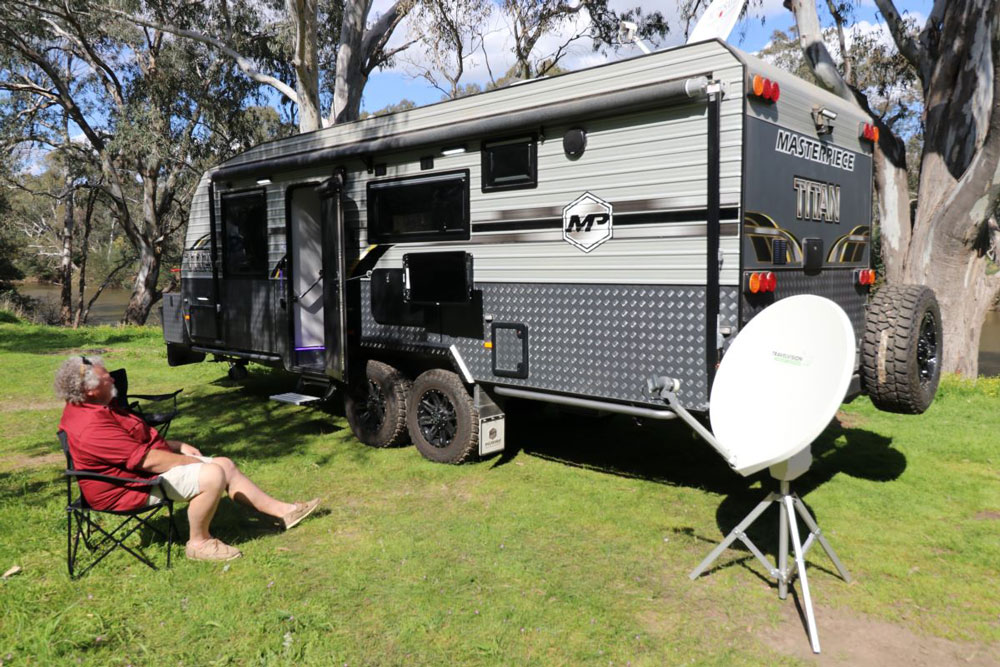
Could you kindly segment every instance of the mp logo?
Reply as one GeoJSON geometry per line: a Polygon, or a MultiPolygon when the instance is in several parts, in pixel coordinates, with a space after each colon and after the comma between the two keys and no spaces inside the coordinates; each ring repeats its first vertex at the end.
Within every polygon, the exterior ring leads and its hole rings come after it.
{"type": "Polygon", "coordinates": [[[585,252],[589,252],[611,238],[613,234],[613,210],[611,204],[588,192],[578,198],[563,209],[563,239],[585,252]]]}

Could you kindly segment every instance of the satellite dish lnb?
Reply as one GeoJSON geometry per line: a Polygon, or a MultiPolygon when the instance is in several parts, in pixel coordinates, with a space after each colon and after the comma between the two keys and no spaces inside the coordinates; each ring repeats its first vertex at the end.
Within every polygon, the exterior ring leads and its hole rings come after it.
{"type": "Polygon", "coordinates": [[[852,325],[843,310],[831,300],[813,295],[801,295],[783,299],[768,307],[747,324],[729,347],[717,372],[710,396],[710,421],[715,438],[729,456],[729,463],[740,474],[747,475],[788,460],[808,447],[830,422],[845,397],[855,365],[856,343],[852,325]]]}

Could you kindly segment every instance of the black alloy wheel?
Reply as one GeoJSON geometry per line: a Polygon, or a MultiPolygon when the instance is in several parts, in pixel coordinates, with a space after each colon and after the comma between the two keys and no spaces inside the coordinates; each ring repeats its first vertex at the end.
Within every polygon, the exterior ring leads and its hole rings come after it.
{"type": "Polygon", "coordinates": [[[438,390],[429,390],[422,395],[417,410],[417,420],[424,438],[433,446],[439,448],[445,448],[452,442],[456,434],[458,424],[456,410],[449,400],[438,390]]]}
{"type": "Polygon", "coordinates": [[[938,354],[937,326],[933,312],[926,311],[922,320],[917,346],[917,361],[921,384],[926,385],[938,376],[939,359],[938,354]]]}
{"type": "Polygon", "coordinates": [[[411,439],[421,454],[426,458],[435,462],[456,464],[473,459],[478,455],[479,431],[479,416],[470,392],[459,377],[453,372],[441,369],[432,369],[421,374],[414,382],[410,391],[407,408],[407,425],[411,439]]]}

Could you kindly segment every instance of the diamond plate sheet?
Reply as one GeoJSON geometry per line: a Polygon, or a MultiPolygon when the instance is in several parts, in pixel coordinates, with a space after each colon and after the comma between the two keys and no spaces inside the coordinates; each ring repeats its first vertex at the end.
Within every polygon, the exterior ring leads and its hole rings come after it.
{"type": "Polygon", "coordinates": [[[777,271],[777,288],[773,294],[763,295],[742,295],[742,316],[744,324],[776,300],[800,294],[813,294],[827,298],[835,302],[844,309],[853,327],[858,342],[864,334],[868,289],[856,284],[853,270],[825,270],[815,275],[810,276],[801,271],[777,271]]]}

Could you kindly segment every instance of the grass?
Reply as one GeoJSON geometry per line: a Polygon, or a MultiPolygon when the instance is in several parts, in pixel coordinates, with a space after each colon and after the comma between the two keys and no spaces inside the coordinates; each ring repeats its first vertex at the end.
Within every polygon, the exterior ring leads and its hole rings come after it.
{"type": "MultiPolygon", "coordinates": [[[[756,629],[777,627],[784,606],[748,551],[730,550],[707,576],[691,583],[686,574],[772,485],[766,474],[742,480],[682,425],[635,426],[631,421],[519,409],[508,417],[508,453],[488,461],[458,467],[429,464],[412,448],[375,450],[356,442],[339,413],[272,403],[267,395],[292,388],[294,378],[256,367],[240,385],[225,379],[225,367],[208,363],[169,369],[158,330],[97,327],[73,331],[0,319],[0,571],[19,564],[23,572],[0,583],[0,662],[4,664],[448,664],[794,664],[758,638],[756,629]],[[109,367],[127,366],[134,391],[152,393],[185,387],[171,432],[210,453],[229,456],[264,487],[285,500],[324,496],[323,511],[287,534],[276,534],[265,522],[224,500],[214,525],[218,536],[239,545],[246,557],[226,565],[187,562],[178,547],[172,570],[153,572],[124,556],[112,556],[77,583],[69,581],[65,567],[64,483],[54,434],[62,407],[51,394],[52,373],[68,353],[102,353],[109,367]]],[[[818,604],[894,624],[921,635],[988,644],[1000,641],[1000,591],[995,583],[1000,558],[1000,478],[998,459],[1000,380],[968,382],[946,377],[937,401],[924,416],[908,417],[880,413],[864,398],[851,403],[814,446],[816,464],[796,486],[857,581],[848,585],[838,579],[821,551],[810,552],[811,581],[818,604]]],[[[774,521],[750,533],[767,554],[775,554],[774,521]]],[[[146,552],[162,561],[164,547],[156,543],[146,552]]]]}

